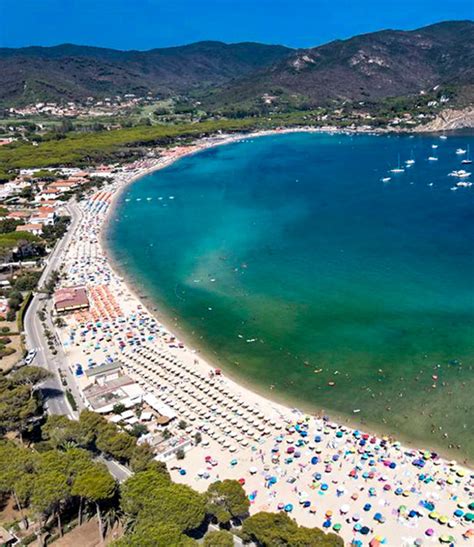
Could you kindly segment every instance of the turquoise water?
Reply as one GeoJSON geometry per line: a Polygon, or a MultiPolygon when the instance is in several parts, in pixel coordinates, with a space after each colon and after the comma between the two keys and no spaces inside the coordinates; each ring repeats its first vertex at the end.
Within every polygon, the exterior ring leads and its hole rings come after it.
{"type": "Polygon", "coordinates": [[[474,187],[450,191],[455,182],[447,173],[463,167],[455,150],[474,143],[473,137],[452,136],[447,140],[424,136],[350,136],[315,134],[292,134],[259,138],[212,149],[186,158],[133,184],[121,196],[107,235],[112,253],[121,268],[171,317],[179,318],[179,325],[216,356],[228,371],[272,395],[300,405],[338,415],[446,452],[451,444],[459,459],[474,456],[474,253],[474,187]],[[399,175],[386,173],[397,164],[399,153],[402,162],[413,156],[416,164],[399,175]],[[426,160],[435,154],[437,163],[426,160]],[[387,175],[392,181],[380,182],[387,175]]]}

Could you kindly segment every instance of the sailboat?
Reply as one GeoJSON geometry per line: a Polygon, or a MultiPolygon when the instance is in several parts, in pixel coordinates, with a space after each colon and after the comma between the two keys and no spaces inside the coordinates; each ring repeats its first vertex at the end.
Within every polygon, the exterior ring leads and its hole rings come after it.
{"type": "Polygon", "coordinates": [[[468,144],[467,149],[467,157],[460,162],[463,164],[472,164],[472,159],[470,157],[470,148],[468,144]]]}
{"type": "Polygon", "coordinates": [[[390,172],[395,173],[402,173],[404,172],[404,168],[401,167],[400,162],[400,154],[398,154],[398,167],[390,170],[390,172]]]}
{"type": "Polygon", "coordinates": [[[413,149],[411,152],[411,158],[405,161],[405,163],[407,166],[411,166],[415,164],[415,161],[413,155],[413,149]]]}

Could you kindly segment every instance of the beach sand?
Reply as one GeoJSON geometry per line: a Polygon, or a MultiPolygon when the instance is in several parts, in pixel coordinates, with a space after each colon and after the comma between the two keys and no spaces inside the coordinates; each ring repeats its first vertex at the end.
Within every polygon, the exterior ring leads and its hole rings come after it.
{"type": "Polygon", "coordinates": [[[148,310],[135,292],[114,269],[104,247],[103,233],[117,196],[128,184],[152,171],[166,166],[184,156],[214,146],[260,134],[207,139],[189,147],[181,147],[164,151],[162,158],[137,162],[115,175],[113,182],[80,206],[83,213],[82,220],[65,252],[61,285],[86,284],[94,295],[94,315],[68,319],[68,325],[59,332],[71,368],[80,362],[86,370],[88,363],[100,364],[108,358],[121,360],[129,374],[176,411],[190,426],[190,436],[200,430],[204,442],[188,451],[184,460],[169,462],[173,480],[185,483],[200,491],[206,490],[211,481],[226,478],[240,479],[251,500],[251,512],[287,510],[300,524],[338,530],[346,542],[357,539],[367,546],[374,537],[384,538],[388,545],[438,544],[443,536],[446,541],[451,535],[457,543],[470,544],[474,540],[463,538],[474,525],[468,522],[469,504],[473,502],[473,476],[470,471],[431,453],[402,446],[399,442],[342,426],[324,417],[316,417],[274,402],[237,383],[223,374],[215,375],[215,366],[189,345],[179,341],[169,320],[148,310]],[[91,320],[94,328],[79,328],[91,320]]]}

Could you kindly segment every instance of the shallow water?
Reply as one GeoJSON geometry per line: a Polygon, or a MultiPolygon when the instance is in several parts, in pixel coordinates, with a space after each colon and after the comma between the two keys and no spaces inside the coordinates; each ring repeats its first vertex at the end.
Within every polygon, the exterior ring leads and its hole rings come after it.
{"type": "Polygon", "coordinates": [[[474,171],[474,166],[462,166],[454,150],[474,142],[472,137],[452,136],[447,140],[424,136],[352,136],[309,134],[269,136],[215,148],[184,159],[133,184],[121,195],[107,234],[114,258],[170,316],[178,316],[186,330],[205,344],[234,375],[296,403],[348,416],[427,446],[447,448],[449,444],[461,445],[458,459],[474,457],[474,358],[474,187],[450,191],[456,180],[446,174],[461,167],[474,171]],[[417,163],[400,175],[386,173],[397,164],[399,153],[402,162],[412,156],[417,163]],[[432,154],[440,158],[437,162],[426,161],[432,154]],[[380,182],[385,175],[393,177],[389,183],[380,182]]]}

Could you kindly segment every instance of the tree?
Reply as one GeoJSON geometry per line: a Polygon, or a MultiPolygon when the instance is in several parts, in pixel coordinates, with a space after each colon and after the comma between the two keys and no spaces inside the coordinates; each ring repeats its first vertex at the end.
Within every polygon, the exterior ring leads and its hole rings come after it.
{"type": "Polygon", "coordinates": [[[47,379],[51,377],[51,373],[43,368],[35,366],[25,366],[11,374],[10,381],[17,385],[24,385],[35,386],[41,383],[47,379]]]}
{"type": "Polygon", "coordinates": [[[321,530],[316,528],[311,529],[299,526],[285,513],[276,513],[260,512],[243,521],[241,533],[242,539],[246,542],[253,542],[260,547],[286,546],[290,547],[343,547],[343,540],[338,536],[334,534],[327,534],[321,530]]]}
{"type": "Polygon", "coordinates": [[[138,438],[147,433],[148,433],[148,429],[146,425],[138,423],[137,423],[132,426],[130,433],[133,437],[134,437],[138,438]]]}
{"type": "Polygon", "coordinates": [[[166,523],[141,522],[136,528],[132,534],[128,535],[114,543],[114,547],[191,547],[197,545],[197,542],[181,533],[178,527],[172,524],[166,523]]]}
{"type": "Polygon", "coordinates": [[[37,474],[33,483],[33,490],[31,498],[31,502],[33,507],[40,519],[40,525],[39,540],[41,545],[44,544],[41,534],[41,529],[46,523],[49,516],[55,514],[57,518],[59,532],[62,536],[61,516],[61,503],[66,500],[70,493],[70,489],[65,475],[60,472],[54,470],[52,471],[45,471],[37,474]]]}
{"type": "Polygon", "coordinates": [[[97,413],[89,410],[83,410],[79,417],[79,422],[83,433],[87,438],[90,443],[95,442],[95,439],[98,433],[103,427],[107,425],[107,421],[104,417],[97,413]]]}
{"type": "Polygon", "coordinates": [[[204,547],[234,547],[234,537],[230,532],[223,530],[220,531],[214,531],[208,532],[204,538],[204,542],[203,543],[204,547]]]}
{"type": "Polygon", "coordinates": [[[172,484],[169,476],[156,469],[150,469],[145,471],[139,472],[128,479],[121,485],[121,506],[124,512],[130,516],[135,516],[143,509],[145,502],[157,494],[159,490],[172,484]]]}
{"type": "Polygon", "coordinates": [[[75,420],[71,420],[65,416],[61,415],[50,415],[42,428],[42,434],[44,439],[48,441],[52,448],[64,448],[67,446],[75,445],[80,446],[87,446],[86,440],[80,423],[75,420]]]}
{"type": "Polygon", "coordinates": [[[205,519],[205,501],[202,495],[185,485],[173,483],[166,487],[158,489],[155,496],[146,500],[143,509],[139,515],[139,520],[144,519],[152,522],[158,520],[167,523],[175,524],[183,532],[189,532],[199,527],[205,519]]]}
{"type": "Polygon", "coordinates": [[[234,518],[242,518],[248,514],[250,503],[244,490],[240,483],[234,480],[216,481],[210,485],[206,494],[207,508],[207,512],[214,516],[220,524],[227,525],[234,518]]]}
{"type": "Polygon", "coordinates": [[[117,403],[113,405],[113,409],[112,410],[114,414],[119,414],[123,413],[126,409],[126,406],[122,403],[117,403]]]}
{"type": "Polygon", "coordinates": [[[114,424],[108,424],[102,428],[101,428],[97,436],[96,443],[97,449],[104,453],[112,456],[120,461],[124,462],[129,460],[132,454],[136,441],[129,433],[119,432],[114,424]]]}
{"type": "MultiPolygon", "coordinates": [[[[82,505],[82,499],[87,499],[90,503],[95,503],[99,528],[100,541],[103,542],[104,537],[100,503],[111,499],[114,495],[116,486],[116,482],[107,469],[103,464],[94,463],[78,474],[74,480],[72,487],[72,494],[77,496],[81,499],[80,506],[82,505]]],[[[78,518],[81,519],[81,514],[78,518]]]]}
{"type": "MultiPolygon", "coordinates": [[[[147,443],[143,443],[134,447],[130,459],[130,466],[133,472],[137,473],[138,472],[143,471],[148,468],[154,457],[154,452],[151,446],[147,443]]],[[[166,465],[161,462],[155,462],[156,464],[160,464],[164,466],[165,472],[167,472],[166,465]]]]}
{"type": "Polygon", "coordinates": [[[40,402],[33,389],[30,385],[17,385],[12,382],[7,381],[5,382],[0,382],[0,431],[4,432],[13,431],[19,432],[21,437],[33,420],[38,414],[41,407],[40,402]]]}
{"type": "Polygon", "coordinates": [[[35,453],[28,449],[16,445],[12,442],[2,442],[0,445],[0,492],[12,495],[26,527],[28,526],[28,521],[24,512],[24,508],[28,501],[31,494],[31,476],[34,471],[35,463],[35,453]]]}

